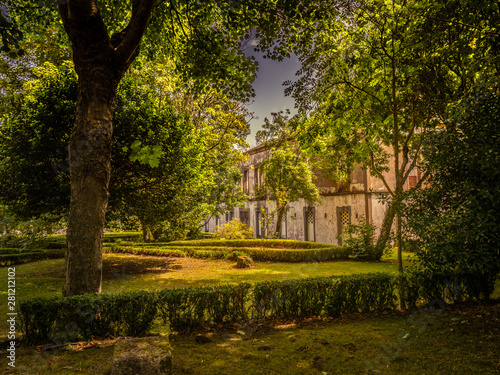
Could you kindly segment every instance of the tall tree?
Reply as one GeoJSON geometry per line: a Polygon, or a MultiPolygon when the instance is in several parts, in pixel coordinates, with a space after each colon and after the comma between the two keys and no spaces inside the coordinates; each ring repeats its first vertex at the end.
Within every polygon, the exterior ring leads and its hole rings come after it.
{"type": "Polygon", "coordinates": [[[426,148],[426,155],[424,167],[429,173],[429,185],[423,190],[408,192],[403,202],[407,219],[406,228],[416,243],[416,252],[419,261],[412,266],[424,274],[444,274],[449,277],[460,276],[467,276],[472,290],[484,293],[486,298],[493,292],[495,282],[500,271],[500,254],[499,250],[500,228],[500,188],[498,182],[500,178],[500,101],[499,80],[492,79],[481,83],[457,105],[450,110],[449,123],[455,125],[452,130],[437,129],[426,148]]]}
{"type": "MultiPolygon", "coordinates": [[[[449,15],[443,9],[456,8],[457,4],[443,6],[437,2],[423,4],[416,1],[376,0],[362,3],[351,13],[344,12],[324,22],[330,23],[330,31],[315,35],[313,48],[301,52],[302,68],[298,82],[288,84],[287,92],[295,97],[302,112],[310,114],[310,120],[300,130],[299,140],[313,154],[326,156],[323,160],[330,165],[330,171],[338,177],[345,179],[356,163],[368,168],[373,175],[382,180],[391,197],[376,246],[381,253],[389,237],[395,216],[400,270],[402,266],[401,252],[402,248],[401,219],[398,208],[407,178],[421,160],[422,145],[430,129],[446,122],[446,107],[468,90],[479,72],[469,63],[475,52],[487,53],[486,49],[474,47],[474,34],[480,41],[478,32],[469,33],[470,40],[450,47],[451,36],[463,26],[456,10],[449,15]],[[439,33],[435,34],[432,24],[439,25],[439,33]]],[[[489,29],[484,35],[491,33],[489,29]]]]}
{"type": "MultiPolygon", "coordinates": [[[[114,115],[114,140],[112,148],[112,174],[110,180],[109,213],[114,217],[139,217],[145,234],[173,238],[164,229],[181,236],[188,230],[197,228],[201,219],[214,212],[219,214],[242,202],[243,195],[238,188],[240,174],[235,166],[244,154],[234,144],[245,145],[244,139],[247,133],[246,112],[239,105],[221,94],[202,95],[199,99],[185,98],[178,86],[160,87],[157,82],[176,75],[164,64],[161,73],[148,71],[147,67],[142,67],[140,78],[130,72],[120,83],[114,115]],[[189,106],[177,106],[179,100],[192,102],[189,106]]],[[[36,80],[25,83],[23,92],[15,96],[14,102],[2,118],[3,125],[0,131],[0,200],[19,218],[29,220],[44,214],[66,214],[69,200],[69,185],[67,141],[70,135],[77,95],[77,78],[69,62],[58,68],[50,64],[35,69],[36,80]]]]}
{"type": "Polygon", "coordinates": [[[267,155],[261,165],[263,176],[262,190],[269,192],[270,200],[274,201],[275,209],[264,212],[267,220],[272,222],[276,218],[273,237],[280,237],[282,221],[287,212],[289,203],[302,199],[308,200],[312,205],[320,199],[318,188],[313,182],[314,176],[309,160],[302,152],[299,146],[290,133],[290,123],[298,119],[296,118],[288,119],[289,111],[285,112],[272,113],[272,121],[266,118],[262,130],[257,133],[257,141],[267,146],[267,155]]]}
{"type": "MultiPolygon", "coordinates": [[[[254,7],[252,2],[230,1],[214,3],[193,4],[189,1],[155,2],[155,0],[111,1],[83,0],[58,1],[57,7],[60,19],[71,43],[75,68],[78,75],[78,96],[75,121],[69,145],[69,153],[71,184],[71,197],[67,236],[68,248],[66,253],[64,295],[101,292],[102,274],[102,236],[108,199],[111,157],[113,107],[119,82],[139,52],[139,45],[148,28],[151,42],[147,51],[151,56],[156,51],[185,57],[183,67],[185,74],[193,73],[200,77],[199,83],[216,82],[230,91],[243,93],[248,87],[248,81],[253,77],[254,64],[245,59],[239,48],[238,39],[243,33],[242,21],[251,24],[251,18],[244,15],[246,10],[254,7]]],[[[38,32],[43,32],[44,26],[51,20],[57,21],[47,3],[41,1],[6,2],[8,12],[14,19],[19,18],[18,25],[34,25],[33,19],[43,12],[47,13],[42,25],[37,24],[38,32]]],[[[253,9],[249,14],[255,14],[253,9]]]]}

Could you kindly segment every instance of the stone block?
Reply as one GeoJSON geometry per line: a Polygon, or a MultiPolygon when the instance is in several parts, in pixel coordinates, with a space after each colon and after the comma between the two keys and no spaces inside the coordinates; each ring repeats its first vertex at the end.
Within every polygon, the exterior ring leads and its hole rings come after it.
{"type": "Polygon", "coordinates": [[[163,375],[172,374],[172,348],[167,338],[156,336],[149,337],[128,339],[121,339],[116,342],[114,352],[111,375],[163,375]]]}

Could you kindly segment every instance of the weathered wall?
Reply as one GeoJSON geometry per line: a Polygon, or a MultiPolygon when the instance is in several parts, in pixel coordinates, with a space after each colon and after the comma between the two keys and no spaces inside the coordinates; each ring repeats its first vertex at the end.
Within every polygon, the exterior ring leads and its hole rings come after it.
{"type": "MultiPolygon", "coordinates": [[[[319,188],[322,199],[314,208],[304,199],[289,204],[289,209],[286,216],[286,238],[297,240],[312,240],[325,243],[338,244],[337,237],[339,230],[339,210],[349,211],[349,222],[355,225],[361,217],[370,220],[379,230],[382,224],[386,208],[379,198],[387,194],[387,190],[381,180],[371,175],[369,171],[357,166],[354,171],[350,174],[348,182],[335,182],[322,173],[317,172],[315,181],[319,188]],[[314,235],[306,235],[306,228],[305,207],[314,211],[314,235]]],[[[269,201],[255,199],[256,180],[259,176],[255,172],[267,155],[265,147],[256,147],[247,152],[248,160],[240,165],[241,171],[247,171],[249,201],[244,206],[233,211],[234,218],[241,218],[241,210],[248,210],[249,223],[255,230],[257,223],[257,209],[260,213],[260,207],[266,207],[268,211],[274,209],[274,203],[269,201]]],[[[221,225],[226,223],[229,216],[225,215],[218,219],[212,218],[207,226],[207,231],[213,232],[217,223],[221,225]]],[[[383,174],[391,189],[395,186],[395,182],[393,170],[394,160],[392,157],[390,163],[391,170],[383,174]]],[[[417,176],[418,171],[414,170],[410,175],[417,176]]],[[[407,183],[405,188],[409,188],[407,183]]],[[[263,230],[259,230],[260,235],[263,230]]],[[[388,152],[392,151],[388,148],[388,152]]]]}

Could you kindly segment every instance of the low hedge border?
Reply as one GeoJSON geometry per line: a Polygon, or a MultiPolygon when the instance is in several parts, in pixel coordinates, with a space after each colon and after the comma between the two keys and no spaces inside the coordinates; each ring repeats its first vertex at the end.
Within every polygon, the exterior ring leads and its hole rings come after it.
{"type": "Polygon", "coordinates": [[[2,267],[26,263],[36,261],[50,259],[57,259],[64,258],[65,254],[65,249],[35,250],[30,250],[18,251],[21,249],[14,249],[18,252],[4,253],[0,253],[0,266],[2,267]]]}
{"type": "Polygon", "coordinates": [[[256,261],[289,262],[316,262],[348,259],[350,252],[348,248],[331,245],[328,247],[313,249],[287,249],[231,247],[223,247],[195,246],[145,247],[134,246],[130,247],[116,246],[106,247],[104,252],[111,253],[127,253],[137,255],[185,257],[216,259],[236,259],[239,255],[250,256],[256,261]]]}
{"type": "Polygon", "coordinates": [[[227,247],[250,248],[273,248],[296,249],[308,249],[329,248],[333,246],[330,244],[306,241],[290,240],[264,239],[248,239],[244,240],[202,240],[180,241],[176,241],[160,244],[162,243],[152,243],[136,244],[139,246],[177,246],[198,247],[202,246],[207,247],[227,247]]]}
{"type": "Polygon", "coordinates": [[[448,277],[444,275],[401,275],[373,273],[344,276],[337,276],[281,281],[267,281],[252,285],[247,283],[200,288],[170,289],[157,292],[146,291],[111,295],[106,294],[69,297],[40,298],[24,301],[19,304],[19,328],[28,344],[37,344],[46,342],[59,343],[121,335],[141,336],[147,333],[155,321],[169,326],[172,331],[188,332],[197,327],[209,327],[223,323],[243,323],[252,319],[310,317],[319,316],[334,317],[342,314],[396,309],[399,297],[407,307],[436,302],[436,298],[443,303],[476,299],[489,297],[490,286],[475,282],[467,275],[448,277]],[[402,295],[397,294],[400,286],[404,286],[402,295]],[[444,293],[439,296],[435,294],[439,289],[444,293]]]}

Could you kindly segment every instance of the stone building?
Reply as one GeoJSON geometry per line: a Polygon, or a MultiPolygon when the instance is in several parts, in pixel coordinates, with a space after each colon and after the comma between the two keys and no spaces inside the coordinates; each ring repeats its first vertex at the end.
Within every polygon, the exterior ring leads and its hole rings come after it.
{"type": "MultiPolygon", "coordinates": [[[[291,203],[282,224],[281,238],[311,241],[334,244],[339,244],[337,238],[346,224],[357,223],[357,219],[362,216],[366,218],[378,228],[381,227],[386,208],[380,198],[389,194],[381,179],[370,176],[370,171],[357,166],[350,175],[348,182],[336,182],[317,174],[315,180],[322,198],[315,206],[303,199],[291,203]]],[[[274,203],[259,196],[258,187],[263,183],[263,176],[260,165],[267,156],[267,148],[263,146],[258,146],[246,151],[248,160],[240,165],[242,176],[241,186],[243,190],[249,197],[248,202],[242,207],[237,208],[223,216],[211,219],[205,226],[205,232],[214,232],[216,226],[224,224],[236,217],[254,228],[255,237],[259,238],[263,235],[262,220],[262,208],[273,209],[274,203]]],[[[405,190],[415,185],[419,178],[418,169],[413,169],[406,183],[405,190]]],[[[383,175],[391,189],[395,186],[395,179],[393,169],[383,175]]]]}

